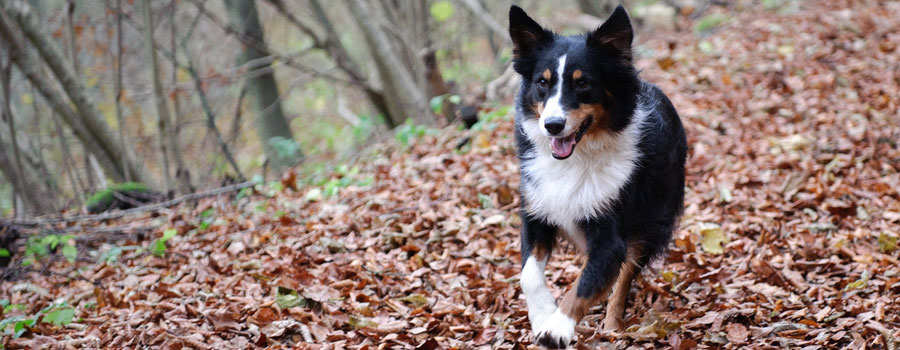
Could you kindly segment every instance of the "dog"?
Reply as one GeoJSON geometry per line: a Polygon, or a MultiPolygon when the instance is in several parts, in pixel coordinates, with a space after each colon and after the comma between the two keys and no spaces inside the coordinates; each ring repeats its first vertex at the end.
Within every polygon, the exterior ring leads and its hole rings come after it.
{"type": "Polygon", "coordinates": [[[673,105],[659,88],[640,79],[632,61],[633,32],[629,17],[623,7],[617,7],[607,20],[594,31],[574,36],[562,36],[542,27],[515,4],[509,11],[509,31],[513,44],[513,68],[522,78],[516,101],[515,132],[521,179],[521,246],[522,266],[520,284],[527,306],[535,343],[550,348],[566,348],[574,338],[575,326],[596,303],[607,301],[603,329],[621,330],[630,286],[634,278],[649,261],[665,253],[683,209],[687,141],[683,126],[673,105]],[[544,269],[559,236],[566,239],[586,258],[581,274],[557,304],[545,282],[544,269]]]}

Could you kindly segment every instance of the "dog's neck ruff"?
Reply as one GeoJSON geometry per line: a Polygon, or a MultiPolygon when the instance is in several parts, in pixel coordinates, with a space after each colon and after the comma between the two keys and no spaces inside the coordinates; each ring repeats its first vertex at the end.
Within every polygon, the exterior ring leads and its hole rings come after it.
{"type": "Polygon", "coordinates": [[[542,134],[537,118],[521,119],[520,129],[532,143],[534,147],[523,155],[521,167],[523,183],[522,191],[528,213],[569,231],[576,228],[577,222],[597,217],[611,206],[636,169],[639,156],[638,142],[640,141],[642,124],[653,106],[646,106],[646,101],[640,101],[628,126],[620,132],[602,131],[594,135],[587,135],[579,143],[570,158],[563,160],[554,159],[550,150],[550,139],[542,134]]]}

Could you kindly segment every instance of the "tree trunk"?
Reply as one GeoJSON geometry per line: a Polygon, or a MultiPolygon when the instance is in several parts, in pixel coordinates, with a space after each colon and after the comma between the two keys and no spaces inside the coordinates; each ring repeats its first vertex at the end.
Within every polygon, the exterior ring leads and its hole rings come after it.
{"type": "MultiPolygon", "coordinates": [[[[338,66],[355,82],[361,87],[377,112],[383,116],[388,128],[392,128],[396,126],[393,122],[383,91],[373,86],[373,84],[366,82],[364,75],[358,64],[354,62],[344,46],[340,42],[337,32],[321,4],[319,0],[311,0],[310,4],[316,19],[321,27],[325,30],[325,41],[322,45],[326,51],[332,56],[338,66]]],[[[308,30],[309,35],[315,38],[315,34],[308,30]]]]}
{"type": "Polygon", "coordinates": [[[178,75],[177,48],[176,39],[177,35],[176,20],[176,12],[177,0],[171,0],[170,5],[170,44],[173,58],[171,70],[173,90],[174,89],[172,96],[174,117],[170,129],[170,133],[173,140],[175,155],[174,153],[177,167],[175,176],[182,188],[183,193],[192,193],[195,189],[191,181],[191,175],[189,170],[183,160],[180,140],[180,132],[182,125],[182,111],[178,86],[178,75]]]}
{"type": "Polygon", "coordinates": [[[156,43],[153,36],[154,24],[151,5],[149,0],[142,0],[147,46],[147,56],[149,57],[151,78],[154,90],[154,98],[158,115],[159,141],[167,192],[173,191],[169,160],[174,160],[176,170],[177,192],[181,194],[186,194],[192,192],[192,187],[189,174],[180,151],[178,140],[175,136],[174,130],[162,84],[158,63],[156,43]]]}
{"type": "MultiPolygon", "coordinates": [[[[215,115],[203,90],[202,82],[190,55],[187,51],[187,47],[185,45],[185,53],[188,61],[188,65],[187,69],[194,83],[199,98],[207,119],[207,126],[210,130],[216,136],[216,140],[224,156],[238,176],[241,181],[246,180],[238,165],[234,157],[215,122],[215,115]]],[[[242,91],[239,100],[243,97],[245,91],[242,91]]]]}
{"type": "Polygon", "coordinates": [[[371,17],[379,13],[366,0],[345,0],[346,3],[355,22],[359,24],[366,40],[370,47],[373,58],[383,84],[383,91],[387,102],[387,106],[394,125],[398,125],[404,122],[406,118],[411,118],[416,124],[425,125],[434,125],[434,120],[429,113],[428,102],[425,96],[416,83],[417,79],[403,63],[402,57],[392,48],[390,37],[379,24],[379,20],[371,17]]]}
{"type": "MultiPolygon", "coordinates": [[[[8,145],[5,141],[0,140],[0,169],[12,185],[19,199],[23,201],[28,210],[40,213],[53,212],[52,196],[44,192],[48,189],[42,187],[40,183],[41,176],[31,167],[26,167],[22,160],[21,151],[18,144],[14,118],[11,107],[11,94],[10,83],[12,62],[0,66],[0,82],[3,98],[2,115],[8,126],[11,141],[8,145]],[[8,156],[9,152],[13,154],[13,160],[8,156]]],[[[17,210],[17,215],[21,213],[17,210]]]]}
{"type": "Polygon", "coordinates": [[[144,171],[129,150],[117,147],[116,138],[94,104],[88,97],[81,81],[75,78],[70,67],[66,66],[58,49],[46,33],[40,30],[31,13],[27,4],[14,0],[5,0],[2,5],[4,12],[19,25],[15,29],[12,24],[0,18],[0,35],[10,48],[14,57],[16,52],[22,53],[22,45],[18,42],[15,34],[17,30],[26,36],[60,83],[78,111],[74,113],[62,97],[54,93],[50,85],[37,83],[44,80],[35,68],[39,62],[26,61],[19,57],[13,61],[41,92],[73,129],[79,138],[97,158],[101,165],[115,181],[124,181],[124,169],[127,167],[137,180],[153,186],[152,178],[144,171]]]}
{"type": "Polygon", "coordinates": [[[246,78],[244,84],[254,116],[255,126],[269,162],[279,171],[283,169],[297,164],[302,160],[303,154],[299,150],[293,154],[280,150],[276,143],[277,137],[291,142],[295,142],[289,125],[284,115],[277,86],[274,75],[271,70],[271,65],[265,42],[263,29],[258,16],[255,0],[224,0],[231,26],[242,36],[259,44],[257,46],[243,45],[242,50],[237,59],[237,66],[243,66],[250,62],[254,62],[251,66],[245,67],[248,71],[265,72],[246,78]]]}
{"type": "Polygon", "coordinates": [[[84,184],[74,174],[73,166],[69,163],[72,158],[69,150],[70,150],[65,132],[57,116],[51,115],[52,120],[57,134],[57,138],[62,155],[63,169],[69,179],[80,205],[84,204],[85,198],[84,184]]]}
{"type": "Polygon", "coordinates": [[[611,13],[612,7],[612,1],[604,0],[577,0],[578,5],[581,12],[591,15],[598,18],[604,18],[607,14],[611,13]]]}
{"type": "Polygon", "coordinates": [[[162,169],[166,195],[172,195],[174,191],[171,174],[169,156],[170,151],[166,141],[166,135],[168,132],[169,117],[168,108],[164,98],[160,79],[157,64],[155,43],[153,33],[154,28],[152,17],[152,10],[148,0],[141,1],[144,24],[145,37],[147,52],[147,56],[150,62],[150,79],[153,85],[153,92],[155,105],[157,112],[157,137],[159,149],[159,153],[162,169]]]}
{"type": "Polygon", "coordinates": [[[0,67],[0,91],[3,95],[3,106],[2,111],[3,119],[6,121],[10,135],[12,152],[14,156],[16,173],[24,173],[23,164],[21,158],[21,153],[19,149],[15,125],[15,120],[13,117],[11,107],[11,84],[12,62],[4,63],[0,67]]]}
{"type": "MultiPolygon", "coordinates": [[[[115,107],[119,140],[119,148],[126,149],[125,139],[124,118],[122,113],[123,83],[122,61],[123,55],[123,37],[124,33],[122,29],[122,19],[123,15],[122,6],[122,0],[116,0],[116,12],[114,15],[116,19],[116,51],[115,58],[110,60],[114,62],[114,73],[115,107]]],[[[128,168],[126,167],[123,174],[125,181],[132,181],[133,177],[130,173],[128,168]]],[[[125,162],[126,158],[120,161],[125,162]]],[[[112,49],[109,54],[112,55],[112,49]]]]}
{"type": "MultiPolygon", "coordinates": [[[[73,73],[76,79],[81,79],[81,70],[76,41],[76,37],[74,27],[74,16],[76,8],[76,4],[74,0],[67,0],[66,11],[66,39],[68,48],[69,58],[72,65],[73,73]]],[[[93,190],[97,189],[94,178],[95,174],[93,163],[96,163],[96,160],[92,160],[89,152],[83,148],[84,166],[85,176],[87,180],[89,189],[93,190]]],[[[96,173],[97,178],[100,180],[101,184],[106,182],[103,178],[104,175],[102,173],[96,173]]]]}

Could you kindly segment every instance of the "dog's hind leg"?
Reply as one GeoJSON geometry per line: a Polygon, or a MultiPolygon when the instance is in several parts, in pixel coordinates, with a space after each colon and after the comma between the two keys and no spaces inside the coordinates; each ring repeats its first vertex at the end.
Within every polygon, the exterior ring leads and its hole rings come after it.
{"type": "Polygon", "coordinates": [[[640,271],[642,267],[642,258],[643,250],[641,246],[636,245],[632,245],[628,247],[626,262],[622,266],[613,289],[612,294],[607,303],[606,310],[606,315],[603,324],[603,330],[621,330],[623,327],[623,318],[631,285],[635,277],[640,271]]]}

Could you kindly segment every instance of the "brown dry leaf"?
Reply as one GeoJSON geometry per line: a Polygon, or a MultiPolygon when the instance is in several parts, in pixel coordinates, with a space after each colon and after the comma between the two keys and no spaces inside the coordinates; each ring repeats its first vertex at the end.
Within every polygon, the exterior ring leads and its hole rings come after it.
{"type": "Polygon", "coordinates": [[[744,325],[737,323],[731,323],[726,325],[725,329],[727,333],[727,339],[731,342],[735,344],[740,345],[746,343],[749,333],[747,329],[744,325]]]}
{"type": "Polygon", "coordinates": [[[497,333],[498,330],[497,327],[491,326],[492,327],[483,328],[478,332],[473,340],[473,345],[479,346],[487,344],[491,342],[497,333]]]}
{"type": "Polygon", "coordinates": [[[243,327],[238,321],[239,316],[227,310],[216,310],[207,314],[207,320],[209,320],[212,325],[214,330],[218,332],[231,331],[237,331],[243,327]]]}
{"type": "Polygon", "coordinates": [[[274,309],[267,307],[261,307],[252,315],[248,317],[248,321],[259,326],[265,326],[274,321],[279,319],[279,315],[274,309]]]}

